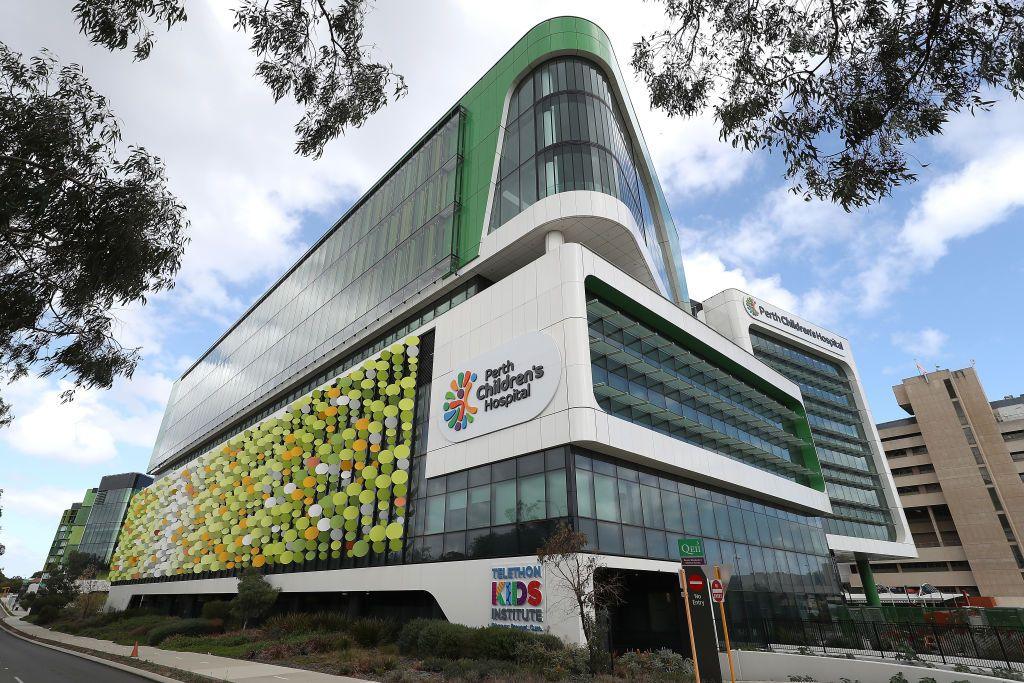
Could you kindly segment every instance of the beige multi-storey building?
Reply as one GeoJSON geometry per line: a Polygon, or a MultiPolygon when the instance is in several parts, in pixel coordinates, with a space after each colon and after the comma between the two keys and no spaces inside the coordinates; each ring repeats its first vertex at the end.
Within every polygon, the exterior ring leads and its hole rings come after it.
{"type": "MultiPolygon", "coordinates": [[[[878,430],[919,555],[916,560],[872,563],[877,584],[897,587],[916,587],[928,583],[944,591],[994,597],[999,606],[1024,606],[1024,555],[1020,546],[1024,539],[1024,394],[990,403],[973,367],[957,370],[941,370],[906,379],[892,388],[898,403],[913,417],[878,424],[878,430]]],[[[850,579],[855,588],[861,584],[855,572],[850,579]]]]}

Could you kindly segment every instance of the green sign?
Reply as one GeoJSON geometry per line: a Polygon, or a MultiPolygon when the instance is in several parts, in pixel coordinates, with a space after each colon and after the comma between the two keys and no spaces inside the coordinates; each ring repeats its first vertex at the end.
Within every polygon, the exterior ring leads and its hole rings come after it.
{"type": "Polygon", "coordinates": [[[685,538],[678,540],[678,548],[681,561],[684,565],[705,565],[705,554],[703,542],[702,538],[685,538]]]}

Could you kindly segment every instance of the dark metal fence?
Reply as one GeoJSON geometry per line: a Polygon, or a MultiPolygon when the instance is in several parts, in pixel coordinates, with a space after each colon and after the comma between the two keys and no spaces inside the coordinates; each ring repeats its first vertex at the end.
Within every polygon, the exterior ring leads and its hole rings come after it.
{"type": "Polygon", "coordinates": [[[918,624],[844,621],[826,622],[787,620],[753,620],[729,625],[732,646],[810,654],[839,655],[850,654],[857,657],[905,660],[921,660],[931,663],[1000,669],[1024,672],[1024,631],[988,626],[918,624]]]}

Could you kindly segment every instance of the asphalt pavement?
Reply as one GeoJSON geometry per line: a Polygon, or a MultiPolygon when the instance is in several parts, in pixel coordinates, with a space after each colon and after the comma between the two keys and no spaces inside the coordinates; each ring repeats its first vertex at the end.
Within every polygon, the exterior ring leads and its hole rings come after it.
{"type": "Polygon", "coordinates": [[[5,629],[0,629],[0,683],[138,683],[149,680],[138,676],[82,658],[25,641],[10,634],[5,629]]]}

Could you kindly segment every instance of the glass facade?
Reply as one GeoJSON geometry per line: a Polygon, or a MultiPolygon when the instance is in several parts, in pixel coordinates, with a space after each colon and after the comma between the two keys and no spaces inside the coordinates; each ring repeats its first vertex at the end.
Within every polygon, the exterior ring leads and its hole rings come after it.
{"type": "Polygon", "coordinates": [[[119,480],[129,485],[123,487],[104,489],[103,485],[97,490],[81,541],[77,548],[78,552],[92,556],[102,565],[108,565],[115,547],[129,503],[133,495],[151,482],[151,478],[138,475],[116,475],[110,479],[119,480]]]}
{"type": "Polygon", "coordinates": [[[838,598],[839,588],[819,518],[793,513],[577,448],[560,447],[429,479],[414,480],[408,562],[449,561],[533,554],[560,519],[571,519],[574,526],[586,534],[592,550],[601,554],[678,561],[677,540],[689,537],[703,537],[709,563],[731,568],[729,608],[735,618],[826,616],[829,604],[838,598]]]}
{"type": "Polygon", "coordinates": [[[588,292],[587,310],[594,390],[599,405],[608,413],[800,483],[806,483],[810,472],[804,465],[802,450],[807,444],[796,435],[795,422],[801,418],[786,406],[707,358],[592,292],[588,292]]]}
{"type": "Polygon", "coordinates": [[[576,190],[596,191],[618,198],[629,208],[641,233],[639,237],[645,244],[652,231],[651,213],[644,184],[637,169],[636,154],[605,74],[591,62],[573,56],[545,62],[521,81],[510,98],[498,175],[491,212],[490,229],[494,230],[538,200],[557,193],[576,190]]]}
{"type": "Polygon", "coordinates": [[[572,481],[579,529],[585,533],[598,553],[678,561],[677,540],[693,537],[703,537],[708,566],[721,565],[731,570],[728,607],[732,619],[773,617],[826,617],[829,604],[838,600],[839,586],[822,527],[821,519],[784,510],[683,479],[578,449],[573,457],[574,477],[572,481]]]}
{"type": "Polygon", "coordinates": [[[151,469],[281,385],[419,293],[428,284],[452,272],[457,236],[456,218],[459,199],[461,110],[455,110],[374,188],[337,225],[175,384],[154,451],[151,469]]]}
{"type": "Polygon", "coordinates": [[[800,386],[828,494],[832,502],[834,517],[825,519],[825,530],[831,534],[891,541],[895,539],[895,531],[890,510],[886,504],[881,484],[856,404],[851,383],[844,367],[752,329],[750,335],[755,356],[800,386]]]}
{"type": "Polygon", "coordinates": [[[391,326],[366,343],[346,353],[328,367],[324,368],[282,397],[266,405],[258,412],[237,423],[233,424],[161,466],[161,470],[166,471],[185,464],[209,450],[234,434],[258,423],[287,406],[295,400],[339,375],[367,357],[375,355],[385,348],[414,332],[429,322],[486,288],[490,282],[480,277],[475,277],[391,326]]]}

